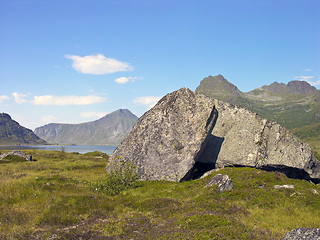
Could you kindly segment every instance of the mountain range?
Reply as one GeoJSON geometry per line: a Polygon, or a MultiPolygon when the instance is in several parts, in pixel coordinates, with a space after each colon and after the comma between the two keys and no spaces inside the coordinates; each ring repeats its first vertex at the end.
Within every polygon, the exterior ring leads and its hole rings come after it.
{"type": "Polygon", "coordinates": [[[291,81],[287,84],[275,82],[269,85],[266,85],[248,92],[242,92],[234,85],[227,80],[221,75],[216,76],[209,76],[203,79],[195,91],[198,93],[243,107],[257,113],[262,117],[279,123],[289,129],[293,129],[316,124],[320,124],[320,90],[318,90],[305,81],[291,81]]]}
{"type": "Polygon", "coordinates": [[[33,131],[22,126],[17,122],[13,120],[9,114],[4,113],[0,113],[0,145],[19,145],[24,144],[31,145],[42,144],[46,144],[46,142],[33,133],[33,131]]]}
{"type": "Polygon", "coordinates": [[[56,144],[67,144],[90,145],[118,145],[127,134],[128,134],[132,127],[137,121],[138,117],[126,109],[119,109],[99,119],[94,121],[77,124],[52,123],[39,127],[35,129],[35,134],[45,140],[49,143],[56,144]]]}
{"type": "MultiPolygon", "coordinates": [[[[305,81],[291,81],[287,84],[275,82],[269,85],[266,85],[248,92],[241,92],[235,85],[231,83],[221,75],[205,77],[195,91],[195,92],[245,108],[257,113],[262,117],[277,122],[283,126],[293,131],[297,136],[311,144],[316,148],[319,148],[320,138],[320,91],[305,81]]],[[[30,144],[46,144],[46,142],[56,144],[82,144],[95,145],[99,144],[108,145],[118,145],[129,132],[134,124],[137,122],[138,118],[128,110],[124,109],[120,109],[109,114],[95,121],[77,124],[51,123],[35,129],[35,135],[31,130],[21,126],[6,113],[0,113],[0,144],[5,145],[30,144]]]]}

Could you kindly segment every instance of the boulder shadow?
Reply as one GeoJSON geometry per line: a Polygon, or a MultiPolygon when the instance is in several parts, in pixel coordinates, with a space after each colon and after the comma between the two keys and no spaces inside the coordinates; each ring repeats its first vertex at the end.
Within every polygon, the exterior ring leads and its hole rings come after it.
{"type": "Polygon", "coordinates": [[[179,182],[192,180],[200,178],[203,174],[215,168],[216,162],[218,158],[224,139],[223,137],[219,137],[212,134],[212,131],[215,125],[218,118],[218,111],[214,108],[211,113],[209,118],[207,121],[207,126],[211,125],[209,132],[205,139],[201,145],[200,150],[197,154],[194,159],[196,163],[194,165],[179,182]]]}
{"type": "Polygon", "coordinates": [[[221,137],[215,136],[211,134],[208,136],[208,140],[205,146],[202,150],[199,155],[195,160],[195,164],[194,165],[188,172],[180,181],[186,181],[198,179],[204,174],[209,171],[213,169],[215,169],[216,162],[225,138],[221,137]]]}
{"type": "Polygon", "coordinates": [[[316,178],[311,178],[309,174],[305,170],[297,168],[285,166],[283,165],[265,165],[267,166],[262,166],[257,169],[259,169],[270,172],[279,172],[285,174],[288,178],[295,179],[305,180],[313,182],[314,184],[318,184],[320,183],[320,179],[316,178]]]}

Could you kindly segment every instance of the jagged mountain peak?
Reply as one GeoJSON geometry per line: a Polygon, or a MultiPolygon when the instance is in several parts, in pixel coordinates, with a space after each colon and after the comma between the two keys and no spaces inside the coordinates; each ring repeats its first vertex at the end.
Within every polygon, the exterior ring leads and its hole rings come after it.
{"type": "Polygon", "coordinates": [[[303,81],[293,80],[295,81],[290,81],[287,85],[288,90],[292,93],[300,94],[304,94],[304,95],[308,94],[312,94],[318,91],[315,87],[311,86],[308,82],[304,81],[303,81]]]}
{"type": "Polygon", "coordinates": [[[237,105],[258,113],[261,116],[270,120],[276,121],[289,128],[293,128],[302,127],[309,124],[319,123],[320,118],[319,112],[320,102],[320,90],[318,90],[307,82],[294,80],[286,84],[277,82],[273,82],[272,84],[263,86],[246,93],[241,92],[232,84],[225,80],[222,74],[214,77],[210,76],[202,80],[196,91],[207,96],[237,105]]]}
{"type": "Polygon", "coordinates": [[[315,88],[308,83],[309,82],[297,80],[293,80],[293,81],[288,82],[288,84],[273,82],[272,84],[261,87],[250,92],[249,93],[259,92],[263,91],[267,91],[272,93],[275,94],[279,94],[300,95],[311,95],[316,93],[320,91],[315,88]]]}
{"type": "Polygon", "coordinates": [[[241,97],[242,93],[235,85],[231,83],[226,79],[225,79],[223,75],[220,74],[216,76],[209,76],[203,79],[198,87],[197,86],[196,92],[200,92],[205,94],[206,95],[218,95],[228,97],[241,97]]]}

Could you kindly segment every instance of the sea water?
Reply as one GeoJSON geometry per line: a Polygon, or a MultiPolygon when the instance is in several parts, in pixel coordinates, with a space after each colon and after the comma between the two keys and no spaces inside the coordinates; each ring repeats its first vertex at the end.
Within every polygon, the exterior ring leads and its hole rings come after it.
{"type": "Polygon", "coordinates": [[[32,149],[39,150],[56,151],[75,152],[77,152],[83,154],[88,152],[99,151],[109,154],[112,154],[114,150],[115,150],[117,146],[99,145],[35,145],[33,146],[0,146],[0,149],[13,150],[17,150],[32,149]]]}

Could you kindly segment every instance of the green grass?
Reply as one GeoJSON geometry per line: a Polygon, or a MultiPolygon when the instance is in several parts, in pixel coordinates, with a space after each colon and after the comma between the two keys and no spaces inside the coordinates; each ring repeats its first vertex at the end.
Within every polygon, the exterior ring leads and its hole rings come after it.
{"type": "Polygon", "coordinates": [[[293,129],[294,134],[300,138],[300,139],[309,144],[312,148],[317,159],[320,160],[320,123],[316,124],[314,124],[312,125],[299,128],[293,129]]]}
{"type": "Polygon", "coordinates": [[[218,193],[216,187],[204,188],[210,177],[193,181],[179,183],[160,181],[140,182],[132,188],[125,190],[114,196],[110,196],[100,189],[93,188],[107,179],[105,168],[109,158],[98,154],[85,154],[37,151],[24,151],[38,161],[31,162],[6,160],[0,163],[0,239],[100,239],[148,239],[281,239],[286,232],[299,227],[320,227],[320,195],[313,194],[314,189],[320,193],[320,186],[301,180],[288,179],[282,173],[266,172],[250,168],[228,168],[223,169],[217,172],[231,176],[235,189],[227,192],[218,193]],[[275,184],[293,184],[296,189],[273,189],[275,184]]]}

